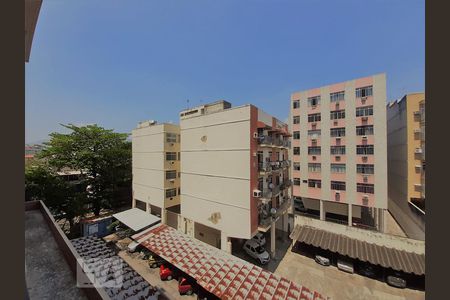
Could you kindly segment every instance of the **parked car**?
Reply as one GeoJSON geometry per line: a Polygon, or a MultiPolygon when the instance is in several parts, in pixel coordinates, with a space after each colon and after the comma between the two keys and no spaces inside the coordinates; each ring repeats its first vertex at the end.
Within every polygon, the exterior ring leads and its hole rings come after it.
{"type": "Polygon", "coordinates": [[[393,273],[389,274],[386,278],[386,282],[391,286],[399,288],[406,288],[407,283],[405,279],[403,277],[401,273],[397,272],[394,271],[393,273]]]}
{"type": "Polygon", "coordinates": [[[180,276],[178,280],[178,290],[181,296],[182,295],[192,295],[194,292],[195,287],[196,289],[196,285],[194,281],[186,276],[180,276]]]}
{"type": "Polygon", "coordinates": [[[264,246],[266,244],[266,240],[264,235],[260,232],[258,232],[253,238],[252,236],[252,240],[255,240],[260,246],[264,246]]]}
{"type": "Polygon", "coordinates": [[[350,273],[354,273],[354,268],[353,263],[352,261],[348,259],[343,257],[339,257],[337,261],[337,268],[345,272],[350,273]]]}
{"type": "Polygon", "coordinates": [[[315,255],[315,261],[319,264],[325,266],[330,266],[331,262],[330,259],[324,256],[320,255],[315,255]]]}
{"type": "Polygon", "coordinates": [[[377,273],[375,267],[372,265],[368,263],[364,263],[359,266],[359,272],[360,274],[370,278],[375,278],[377,277],[377,273]]]}
{"type": "Polygon", "coordinates": [[[128,244],[127,248],[128,252],[132,253],[136,251],[139,247],[140,244],[138,242],[134,241],[133,241],[129,244],[128,244]]]}
{"type": "Polygon", "coordinates": [[[270,256],[268,252],[254,240],[250,239],[245,242],[243,247],[246,253],[255,259],[262,264],[267,264],[270,260],[270,256]]]}
{"type": "Polygon", "coordinates": [[[166,262],[165,261],[165,260],[160,257],[156,255],[150,255],[148,258],[148,264],[150,268],[155,268],[159,267],[166,262]]]}
{"type": "Polygon", "coordinates": [[[166,280],[170,281],[171,280],[175,277],[175,273],[174,269],[164,264],[162,264],[161,263],[159,272],[160,276],[161,281],[162,280],[166,280]]]}

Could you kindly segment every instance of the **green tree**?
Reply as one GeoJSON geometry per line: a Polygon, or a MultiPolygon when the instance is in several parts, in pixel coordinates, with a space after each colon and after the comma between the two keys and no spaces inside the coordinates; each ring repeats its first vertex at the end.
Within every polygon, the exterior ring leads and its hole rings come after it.
{"type": "Polygon", "coordinates": [[[82,216],[86,212],[85,205],[87,201],[85,193],[80,193],[76,191],[72,185],[62,179],[54,170],[54,169],[44,162],[35,162],[25,168],[25,189],[26,201],[35,200],[42,200],[49,208],[56,221],[64,220],[69,223],[69,227],[68,234],[75,235],[78,223],[78,217],[82,216]]]}
{"type": "Polygon", "coordinates": [[[114,130],[105,129],[97,125],[77,126],[70,124],[62,126],[72,131],[68,134],[56,133],[51,133],[49,142],[45,143],[45,149],[40,152],[38,156],[47,160],[50,166],[59,169],[67,168],[80,171],[84,176],[86,184],[90,192],[83,191],[92,207],[93,213],[98,216],[102,208],[113,208],[118,201],[118,189],[121,187],[131,187],[131,143],[127,140],[128,134],[118,133],[112,131],[114,130]]]}

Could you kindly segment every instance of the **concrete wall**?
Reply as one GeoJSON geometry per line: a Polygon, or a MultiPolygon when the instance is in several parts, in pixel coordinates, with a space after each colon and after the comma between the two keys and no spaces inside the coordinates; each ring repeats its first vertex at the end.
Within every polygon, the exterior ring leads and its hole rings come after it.
{"type": "Polygon", "coordinates": [[[180,120],[182,140],[181,147],[181,196],[182,200],[181,213],[184,217],[223,232],[228,236],[239,238],[251,238],[250,211],[250,106],[248,105],[208,114],[180,120]]]}
{"type": "Polygon", "coordinates": [[[161,208],[169,207],[180,204],[180,198],[177,194],[172,200],[165,198],[165,190],[169,188],[177,188],[180,186],[179,177],[173,183],[165,179],[165,172],[168,170],[174,170],[179,172],[179,162],[177,161],[172,164],[166,161],[166,152],[179,152],[179,142],[171,143],[166,141],[166,133],[180,134],[178,125],[170,124],[158,124],[144,127],[138,127],[132,131],[132,161],[133,183],[133,198],[161,208]]]}

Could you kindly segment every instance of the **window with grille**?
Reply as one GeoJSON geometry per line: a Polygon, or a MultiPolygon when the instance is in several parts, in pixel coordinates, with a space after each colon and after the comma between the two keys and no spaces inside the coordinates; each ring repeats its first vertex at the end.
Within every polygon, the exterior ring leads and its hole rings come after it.
{"type": "Polygon", "coordinates": [[[356,147],[356,151],[358,155],[373,155],[374,153],[374,145],[357,145],[356,147]]]}
{"type": "Polygon", "coordinates": [[[346,171],[346,165],[344,164],[331,164],[330,169],[331,173],[345,173],[346,171]]]}
{"type": "Polygon", "coordinates": [[[346,152],[345,146],[332,146],[331,145],[330,150],[331,155],[344,155],[346,152]]]}
{"type": "Polygon", "coordinates": [[[374,194],[374,186],[373,184],[369,184],[357,183],[357,192],[370,194],[374,194]]]}
{"type": "Polygon", "coordinates": [[[309,179],[308,182],[308,187],[317,188],[321,188],[321,180],[311,179],[309,179]]]}
{"type": "Polygon", "coordinates": [[[357,88],[356,91],[356,98],[366,97],[368,96],[372,96],[373,91],[373,87],[371,86],[367,86],[365,87],[357,88]]]}
{"type": "Polygon", "coordinates": [[[170,188],[172,189],[167,189],[165,190],[165,194],[166,198],[168,198],[175,197],[177,194],[177,189],[175,188],[170,188]]]}
{"type": "Polygon", "coordinates": [[[296,109],[300,107],[300,101],[298,100],[294,100],[293,103],[293,109],[296,109]]]}
{"type": "Polygon", "coordinates": [[[331,111],[330,114],[330,118],[331,120],[340,119],[344,119],[345,117],[345,110],[337,110],[335,111],[331,111]]]}
{"type": "Polygon", "coordinates": [[[330,93],[330,102],[332,102],[343,101],[344,99],[345,92],[343,91],[339,91],[341,92],[330,93]]]}
{"type": "Polygon", "coordinates": [[[345,191],[346,189],[346,184],[345,182],[337,181],[331,181],[331,189],[334,190],[340,190],[345,191]]]}
{"type": "Polygon", "coordinates": [[[294,116],[293,119],[293,124],[299,124],[300,122],[300,116],[294,116]]]}
{"type": "Polygon", "coordinates": [[[373,106],[367,106],[363,107],[360,107],[356,108],[356,117],[366,116],[370,116],[373,115],[373,106]]]}
{"type": "Polygon", "coordinates": [[[176,179],[177,175],[177,171],[175,170],[168,170],[167,172],[166,170],[165,176],[166,180],[172,179],[176,179]]]}
{"type": "Polygon", "coordinates": [[[300,155],[300,147],[294,147],[293,150],[293,155],[300,155]]]}
{"type": "Polygon", "coordinates": [[[308,147],[308,154],[311,155],[320,155],[321,153],[321,147],[319,146],[310,146],[312,147],[308,147]]]}
{"type": "Polygon", "coordinates": [[[374,174],[374,165],[372,164],[357,164],[357,173],[360,174],[374,174]]]}
{"type": "Polygon", "coordinates": [[[321,114],[319,113],[315,113],[317,114],[309,114],[308,117],[308,122],[317,122],[321,121],[321,114]]]}
{"type": "Polygon", "coordinates": [[[333,137],[344,137],[345,135],[345,127],[340,127],[342,128],[334,128],[330,129],[330,136],[333,137]]]}
{"type": "Polygon", "coordinates": [[[173,133],[166,133],[166,142],[171,143],[176,143],[177,141],[177,134],[173,133]]]}
{"type": "Polygon", "coordinates": [[[356,129],[356,135],[361,136],[368,135],[372,135],[374,134],[374,130],[373,125],[366,125],[362,126],[357,126],[356,129]]]}
{"type": "Polygon", "coordinates": [[[308,106],[316,106],[320,104],[320,96],[317,96],[313,97],[309,97],[307,101],[308,101],[308,106]]]}
{"type": "Polygon", "coordinates": [[[175,152],[166,152],[166,161],[176,161],[177,159],[177,153],[175,152]]]}

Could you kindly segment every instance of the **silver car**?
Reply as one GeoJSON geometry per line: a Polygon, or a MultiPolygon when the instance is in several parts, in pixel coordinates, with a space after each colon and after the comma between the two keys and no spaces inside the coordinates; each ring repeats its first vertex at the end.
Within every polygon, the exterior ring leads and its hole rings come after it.
{"type": "Polygon", "coordinates": [[[245,242],[244,247],[243,247],[246,253],[257,260],[262,264],[267,264],[270,260],[270,256],[268,252],[254,240],[250,239],[245,242]]]}
{"type": "Polygon", "coordinates": [[[315,261],[319,264],[325,266],[330,266],[331,263],[329,258],[319,255],[316,255],[315,257],[315,261]]]}

